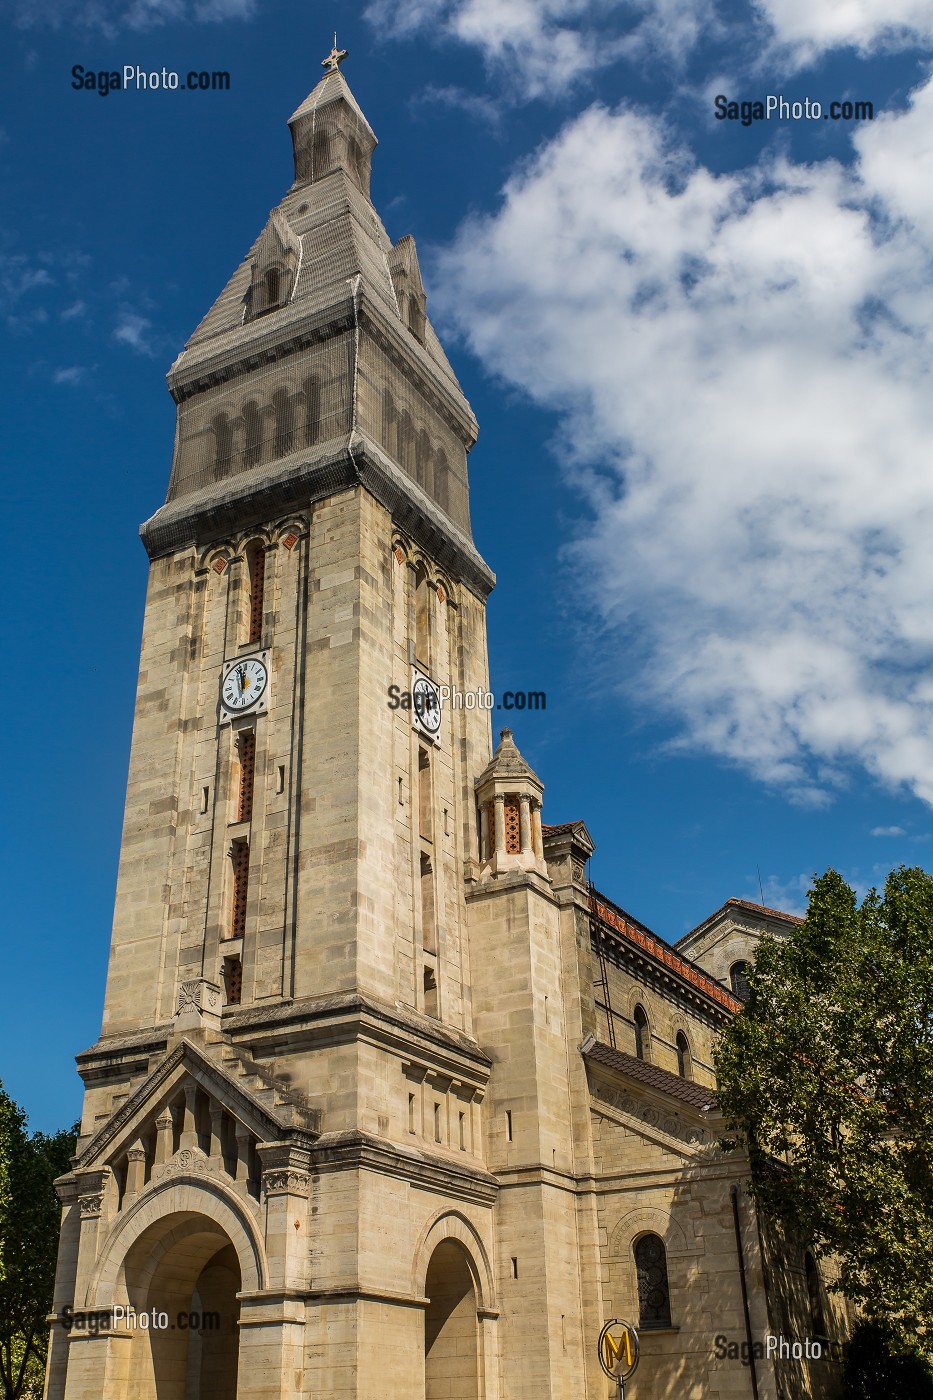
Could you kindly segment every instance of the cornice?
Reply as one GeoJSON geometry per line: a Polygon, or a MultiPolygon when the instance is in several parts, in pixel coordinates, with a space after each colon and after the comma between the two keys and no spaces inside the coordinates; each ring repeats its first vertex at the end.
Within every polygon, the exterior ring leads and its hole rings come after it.
{"type": "Polygon", "coordinates": [[[464,1200],[490,1205],[494,1202],[498,1191],[497,1179],[487,1171],[417,1150],[404,1151],[389,1141],[358,1132],[324,1135],[315,1142],[312,1169],[315,1174],[348,1170],[365,1169],[400,1178],[413,1184],[464,1200]]]}
{"type": "Polygon", "coordinates": [[[251,469],[165,504],[139,530],[151,560],[189,547],[203,547],[251,524],[274,518],[351,488],[362,486],[389,511],[398,526],[456,580],[484,601],[494,586],[495,577],[472,543],[429,497],[366,436],[360,433],[322,445],[313,457],[297,452],[272,464],[251,469]]]}

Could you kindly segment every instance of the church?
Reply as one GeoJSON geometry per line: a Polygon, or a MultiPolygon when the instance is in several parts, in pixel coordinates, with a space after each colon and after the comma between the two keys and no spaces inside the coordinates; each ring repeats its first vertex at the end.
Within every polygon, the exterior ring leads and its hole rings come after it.
{"type": "Polygon", "coordinates": [[[63,1218],[46,1387],[47,1400],[598,1400],[617,1394],[596,1348],[604,1323],[623,1318],[639,1329],[641,1361],[627,1388],[635,1400],[784,1400],[833,1394],[840,1370],[834,1361],[760,1357],[766,1336],[831,1340],[843,1335],[844,1315],[820,1260],[768,1232],[746,1190],[747,1162],[721,1149],[712,1054],[719,1032],[741,1008],[747,967],[762,935],[787,935],[794,917],[732,898],[672,948],[586,879],[594,839],[582,820],[545,820],[544,787],[507,729],[493,743],[487,711],[444,704],[445,693],[490,691],[484,610],[495,577],[471,538],[467,464],[478,426],[432,326],[413,238],[389,239],[368,193],[376,139],[332,52],[321,81],[290,118],[295,181],[168,373],[178,419],[166,501],[140,529],[150,567],[102,1034],[77,1060],[86,1093],[74,1169],[58,1182],[63,1218]],[[388,705],[392,686],[413,704],[388,705]]]}

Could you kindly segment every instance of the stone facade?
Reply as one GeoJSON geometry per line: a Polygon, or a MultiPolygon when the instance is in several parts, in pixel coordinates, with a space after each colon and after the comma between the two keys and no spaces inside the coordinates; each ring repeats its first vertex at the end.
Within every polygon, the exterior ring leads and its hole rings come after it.
{"type": "MultiPolygon", "coordinates": [[[[763,932],[786,930],[788,917],[732,902],[674,950],[589,886],[583,871],[594,845],[583,824],[542,825],[542,786],[505,730],[494,754],[482,709],[442,707],[440,721],[406,703],[416,679],[468,693],[488,689],[484,604],[494,580],[470,537],[466,468],[477,425],[430,325],[413,240],[391,244],[367,196],[374,135],[335,65],[292,118],[296,181],[170,373],[179,426],[167,502],[141,530],[151,561],[103,1031],[77,1061],[87,1087],[78,1155],[60,1186],[63,1225],[46,1393],[49,1400],[376,1400],[567,1400],[608,1395],[595,1346],[602,1323],[617,1315],[642,1324],[642,1362],[632,1389],[646,1396],[745,1396],[751,1370],[714,1352],[718,1333],[741,1344],[749,1328],[757,1340],[781,1324],[808,1336],[819,1305],[834,1336],[843,1323],[799,1250],[764,1237],[744,1187],[746,1163],[720,1151],[712,1057],[716,1036],[740,1005],[723,985],[763,932]],[[263,666],[269,682],[255,704],[245,690],[243,660],[263,666]],[[238,675],[238,708],[221,704],[220,683],[238,675]],[[65,1329],[70,1310],[98,1319],[65,1329]]],[[[830,1392],[833,1367],[758,1365],[761,1400],[830,1392]]]]}

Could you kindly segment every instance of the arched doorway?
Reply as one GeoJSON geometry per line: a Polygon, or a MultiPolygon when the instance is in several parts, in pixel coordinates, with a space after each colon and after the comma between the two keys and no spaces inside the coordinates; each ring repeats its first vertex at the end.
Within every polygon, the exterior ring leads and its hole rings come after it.
{"type": "Polygon", "coordinates": [[[128,1251],[122,1271],[126,1298],[136,1317],[130,1349],[130,1373],[135,1400],[237,1400],[239,1302],[236,1296],[242,1287],[239,1260],[231,1241],[215,1221],[193,1211],[162,1218],[143,1232],[128,1251]],[[137,1325],[144,1314],[149,1326],[137,1325]]]}
{"type": "Polygon", "coordinates": [[[464,1248],[453,1240],[444,1240],[434,1249],[428,1266],[425,1289],[428,1301],[425,1318],[425,1400],[479,1400],[479,1346],[476,1298],[472,1275],[464,1248]]]}

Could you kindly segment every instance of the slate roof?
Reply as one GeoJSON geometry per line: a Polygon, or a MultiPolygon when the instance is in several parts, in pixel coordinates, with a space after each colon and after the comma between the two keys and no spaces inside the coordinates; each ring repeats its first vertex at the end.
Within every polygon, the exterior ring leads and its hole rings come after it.
{"type": "Polygon", "coordinates": [[[618,1072],[646,1086],[688,1104],[699,1111],[709,1107],[715,1107],[715,1090],[679,1076],[600,1042],[594,1041],[591,1045],[580,1050],[584,1058],[618,1072]]]}

